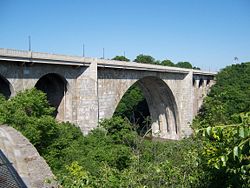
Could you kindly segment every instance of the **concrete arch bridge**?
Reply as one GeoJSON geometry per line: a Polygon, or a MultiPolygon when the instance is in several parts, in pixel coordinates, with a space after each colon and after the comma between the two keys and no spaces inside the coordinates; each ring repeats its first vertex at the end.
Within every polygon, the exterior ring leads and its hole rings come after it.
{"type": "Polygon", "coordinates": [[[133,84],[137,83],[142,90],[147,101],[152,121],[152,132],[153,136],[167,139],[179,139],[192,133],[190,126],[192,121],[214,81],[215,73],[207,72],[196,70],[147,64],[143,64],[132,62],[125,62],[92,58],[51,54],[7,49],[0,49],[0,92],[7,98],[13,96],[18,92],[30,88],[35,87],[47,93],[48,101],[57,109],[55,115],[58,120],[63,121],[69,121],[78,125],[85,134],[97,126],[99,120],[103,118],[108,118],[112,116],[119,102],[125,93],[133,84]]]}

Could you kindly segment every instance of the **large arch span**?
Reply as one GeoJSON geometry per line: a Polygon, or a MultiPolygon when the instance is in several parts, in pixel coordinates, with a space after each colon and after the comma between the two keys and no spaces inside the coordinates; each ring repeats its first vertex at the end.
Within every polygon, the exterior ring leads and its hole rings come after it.
{"type": "MultiPolygon", "coordinates": [[[[178,110],[175,98],[172,91],[164,81],[157,77],[149,76],[140,79],[132,85],[138,85],[141,89],[147,102],[151,118],[151,128],[153,137],[158,137],[168,139],[178,139],[180,135],[179,124],[179,119],[178,110]]],[[[116,106],[117,106],[120,101],[119,100],[116,106]]]]}

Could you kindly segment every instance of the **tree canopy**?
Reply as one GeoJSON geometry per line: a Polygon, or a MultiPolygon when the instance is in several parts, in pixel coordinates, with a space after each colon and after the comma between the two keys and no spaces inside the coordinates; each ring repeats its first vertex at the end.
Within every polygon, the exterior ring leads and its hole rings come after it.
{"type": "Polygon", "coordinates": [[[174,66],[182,68],[192,69],[193,68],[191,63],[187,62],[179,62],[174,66]]]}
{"type": "Polygon", "coordinates": [[[112,60],[123,61],[129,62],[131,60],[129,59],[124,56],[114,56],[116,57],[112,58],[112,60]]]}
{"type": "Polygon", "coordinates": [[[166,60],[168,59],[164,60],[161,62],[161,65],[168,66],[175,66],[175,64],[170,60],[166,60]]]}
{"type": "Polygon", "coordinates": [[[154,64],[155,64],[155,60],[152,56],[148,55],[145,55],[142,54],[138,55],[134,61],[139,63],[154,64]]]}

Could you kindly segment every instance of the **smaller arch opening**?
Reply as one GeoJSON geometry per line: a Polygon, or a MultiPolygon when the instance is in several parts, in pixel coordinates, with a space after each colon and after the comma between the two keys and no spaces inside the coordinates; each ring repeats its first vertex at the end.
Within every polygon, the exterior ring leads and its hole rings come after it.
{"type": "Polygon", "coordinates": [[[66,79],[63,77],[57,74],[53,73],[49,73],[41,77],[36,84],[35,87],[39,90],[43,91],[47,95],[47,99],[50,105],[54,107],[56,109],[54,113],[54,116],[60,119],[63,119],[65,109],[64,108],[64,104],[65,102],[63,100],[68,89],[67,88],[68,85],[66,79]]]}
{"type": "Polygon", "coordinates": [[[11,95],[11,86],[8,80],[2,76],[0,74],[0,94],[2,95],[7,99],[9,99],[11,95]]]}
{"type": "Polygon", "coordinates": [[[201,78],[199,81],[199,87],[202,87],[204,82],[205,81],[201,78]]]}

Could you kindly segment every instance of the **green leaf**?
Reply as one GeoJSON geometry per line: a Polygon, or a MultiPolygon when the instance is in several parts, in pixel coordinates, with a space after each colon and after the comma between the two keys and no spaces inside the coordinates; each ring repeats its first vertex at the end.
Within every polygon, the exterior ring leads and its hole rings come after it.
{"type": "Polygon", "coordinates": [[[214,166],[216,169],[220,169],[219,165],[217,164],[219,163],[215,163],[214,166]]]}
{"type": "Polygon", "coordinates": [[[237,156],[238,158],[238,153],[239,155],[238,150],[239,149],[238,146],[235,146],[233,150],[233,155],[234,161],[237,156]]]}
{"type": "Polygon", "coordinates": [[[239,130],[239,135],[242,139],[243,138],[245,137],[245,133],[244,129],[245,131],[244,127],[240,127],[239,130]]]}
{"type": "Polygon", "coordinates": [[[221,156],[221,160],[223,164],[222,165],[222,166],[226,166],[227,157],[225,156],[221,156]]]}
{"type": "Polygon", "coordinates": [[[206,130],[207,135],[210,136],[211,136],[211,132],[212,128],[211,127],[207,127],[206,130]]]}

